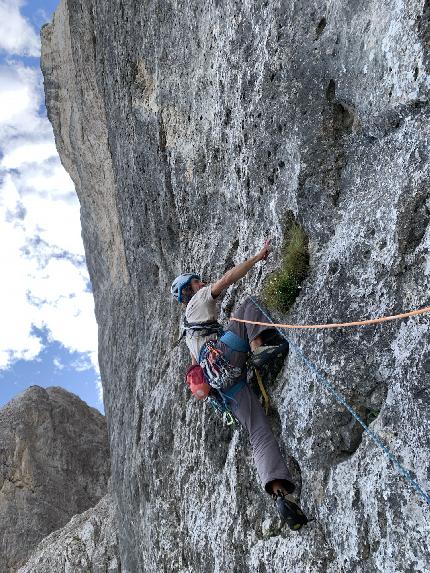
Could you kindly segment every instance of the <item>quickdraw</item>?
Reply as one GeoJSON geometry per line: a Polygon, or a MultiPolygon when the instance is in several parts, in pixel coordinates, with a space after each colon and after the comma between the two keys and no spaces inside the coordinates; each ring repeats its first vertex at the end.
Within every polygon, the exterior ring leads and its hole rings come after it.
{"type": "Polygon", "coordinates": [[[220,402],[214,395],[210,395],[207,399],[208,403],[210,404],[214,411],[220,414],[224,423],[228,426],[237,424],[237,420],[230,410],[228,406],[224,402],[220,402]]]}

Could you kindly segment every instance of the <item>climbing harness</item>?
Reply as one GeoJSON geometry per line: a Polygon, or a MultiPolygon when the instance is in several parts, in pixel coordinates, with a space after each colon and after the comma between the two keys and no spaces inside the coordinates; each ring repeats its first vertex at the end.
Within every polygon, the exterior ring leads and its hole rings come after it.
{"type": "MultiPolygon", "coordinates": [[[[343,405],[363,428],[370,438],[382,451],[387,458],[391,461],[398,471],[412,486],[423,500],[430,506],[430,497],[423,489],[413,478],[410,471],[406,468],[400,462],[376,434],[370,429],[359,415],[346,400],[342,394],[340,394],[317,367],[308,359],[300,348],[288,338],[279,328],[297,327],[293,325],[283,325],[275,324],[269,314],[265,312],[254,298],[250,297],[251,301],[263,314],[270,321],[267,325],[275,328],[278,332],[301,357],[310,370],[315,374],[317,378],[339,403],[343,405]]],[[[378,322],[422,314],[425,312],[430,312],[430,306],[418,311],[414,311],[393,317],[384,317],[384,319],[374,319],[378,322]]],[[[258,323],[251,321],[240,321],[255,324],[261,324],[266,325],[266,323],[258,323]]],[[[320,327],[326,327],[331,325],[313,325],[320,327]]],[[[364,323],[369,324],[375,322],[364,321],[364,323]]],[[[351,325],[354,323],[345,323],[351,325]]]]}
{"type": "Polygon", "coordinates": [[[201,349],[198,359],[198,363],[190,367],[186,373],[186,381],[193,395],[199,400],[207,400],[213,410],[220,414],[227,425],[239,424],[231,409],[231,401],[235,402],[234,395],[247,381],[240,379],[243,370],[232,365],[225,357],[222,351],[216,347],[217,341],[221,341],[233,351],[250,352],[249,343],[231,331],[224,331],[221,324],[215,320],[205,322],[191,323],[183,315],[182,324],[182,333],[176,344],[188,333],[192,336],[196,335],[202,337],[212,336],[216,337],[205,342],[201,349]],[[229,387],[227,391],[223,389],[229,387]]]}
{"type": "Polygon", "coordinates": [[[187,332],[191,333],[191,336],[196,335],[203,337],[214,335],[221,336],[224,332],[222,325],[218,321],[214,320],[204,322],[196,323],[190,323],[187,321],[185,316],[183,316],[182,323],[182,330],[181,335],[178,342],[184,337],[187,332]]]}
{"type": "MultiPolygon", "coordinates": [[[[232,412],[228,401],[246,382],[241,380],[224,393],[222,389],[229,385],[241,375],[242,370],[231,365],[220,350],[215,345],[217,340],[213,339],[205,343],[201,350],[197,364],[190,367],[186,373],[186,380],[193,395],[199,400],[207,400],[214,410],[222,414],[224,422],[228,425],[232,425],[237,421],[232,412]],[[209,388],[213,388],[216,392],[211,392],[209,388]]],[[[183,321],[183,332],[181,338],[188,332],[202,336],[218,335],[218,341],[224,343],[231,350],[238,352],[250,353],[251,349],[248,341],[231,331],[224,331],[221,325],[216,321],[210,321],[202,323],[189,323],[184,316],[183,321]]],[[[269,408],[269,397],[265,388],[260,370],[254,367],[255,375],[263,401],[264,409],[267,415],[269,408]]]]}

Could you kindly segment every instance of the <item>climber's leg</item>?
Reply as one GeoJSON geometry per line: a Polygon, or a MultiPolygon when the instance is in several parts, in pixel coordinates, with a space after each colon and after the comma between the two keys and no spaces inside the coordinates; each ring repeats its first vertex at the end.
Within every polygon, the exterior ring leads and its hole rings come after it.
{"type": "Polygon", "coordinates": [[[283,487],[286,492],[292,492],[295,487],[291,480],[291,477],[285,462],[283,459],[277,443],[270,426],[269,421],[262,407],[253,391],[246,385],[234,395],[234,401],[231,402],[231,409],[239,421],[248,431],[253,452],[254,462],[262,484],[266,491],[270,494],[272,493],[271,483],[276,480],[282,483],[283,487]]]}
{"type": "MultiPolygon", "coordinates": [[[[289,343],[281,337],[275,328],[252,324],[238,322],[231,320],[227,327],[227,331],[231,331],[249,344],[253,355],[247,363],[259,369],[265,368],[272,378],[276,376],[289,350],[289,343]]],[[[267,322],[267,318],[255,304],[251,298],[247,298],[238,308],[233,315],[234,317],[255,322],[267,322]]],[[[217,345],[230,362],[236,366],[243,367],[248,359],[246,353],[234,351],[220,341],[217,345]]]]}
{"type": "MultiPolygon", "coordinates": [[[[270,327],[230,321],[226,329],[233,332],[245,340],[249,342],[252,350],[262,344],[264,339],[262,335],[263,332],[265,337],[272,335],[276,336],[277,332],[276,329],[270,327]]],[[[256,307],[251,298],[246,298],[233,314],[233,316],[240,319],[258,322],[267,322],[267,319],[260,310],[256,307]]]]}

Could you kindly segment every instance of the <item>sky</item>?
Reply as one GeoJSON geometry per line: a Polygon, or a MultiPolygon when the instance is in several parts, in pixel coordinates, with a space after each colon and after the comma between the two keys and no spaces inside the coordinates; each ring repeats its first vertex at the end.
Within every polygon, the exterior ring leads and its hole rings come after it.
{"type": "Polygon", "coordinates": [[[47,119],[40,66],[40,27],[50,20],[59,0],[0,0],[0,266],[1,270],[0,291],[0,407],[31,385],[61,386],[76,394],[89,404],[104,413],[102,391],[97,359],[97,327],[94,315],[94,304],[81,236],[79,204],[72,181],[62,166],[56,149],[51,125],[47,119]]]}

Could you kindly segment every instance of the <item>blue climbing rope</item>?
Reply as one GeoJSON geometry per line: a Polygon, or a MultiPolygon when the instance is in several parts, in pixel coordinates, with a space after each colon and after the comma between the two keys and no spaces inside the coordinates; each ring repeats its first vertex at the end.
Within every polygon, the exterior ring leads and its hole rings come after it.
{"type": "MultiPolygon", "coordinates": [[[[430,507],[430,497],[413,478],[410,471],[404,467],[396,457],[391,452],[378,436],[370,429],[359,415],[348,403],[344,397],[339,393],[323,374],[305,355],[302,350],[285,335],[285,333],[275,326],[274,326],[278,332],[301,357],[310,370],[315,374],[317,378],[324,386],[335,398],[338,402],[344,406],[361,426],[371,439],[383,452],[386,457],[392,462],[399,472],[413,487],[430,507]]],[[[263,314],[267,318],[269,322],[273,323],[272,319],[251,296],[250,298],[253,303],[263,314]]]]}

